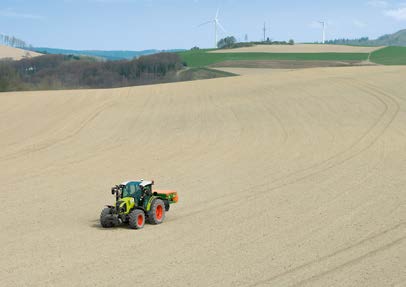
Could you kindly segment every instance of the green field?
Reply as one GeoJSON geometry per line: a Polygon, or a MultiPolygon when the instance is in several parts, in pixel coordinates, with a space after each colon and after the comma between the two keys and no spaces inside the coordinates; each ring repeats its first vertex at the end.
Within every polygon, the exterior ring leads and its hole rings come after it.
{"type": "Polygon", "coordinates": [[[372,53],[371,54],[370,60],[375,63],[385,65],[406,65],[406,47],[387,47],[382,49],[381,49],[372,53]]]}
{"type": "Polygon", "coordinates": [[[211,69],[204,67],[192,67],[194,68],[189,68],[182,71],[178,74],[178,80],[183,81],[199,80],[204,79],[211,79],[215,78],[224,77],[236,76],[237,75],[228,72],[212,69],[211,69]]]}
{"type": "Polygon", "coordinates": [[[209,53],[205,50],[200,50],[198,51],[190,51],[180,52],[179,54],[184,62],[190,67],[204,67],[213,64],[225,61],[246,60],[315,60],[338,61],[363,61],[368,59],[368,53],[217,53],[209,53]]]}

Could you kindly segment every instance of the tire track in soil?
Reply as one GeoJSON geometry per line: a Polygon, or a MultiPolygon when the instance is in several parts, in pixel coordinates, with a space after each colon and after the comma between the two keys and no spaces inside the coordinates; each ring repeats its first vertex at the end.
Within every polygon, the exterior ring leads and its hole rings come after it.
{"type": "MultiPolygon", "coordinates": [[[[381,102],[384,107],[384,110],[376,122],[359,138],[349,147],[325,160],[307,168],[294,172],[286,176],[281,177],[275,180],[270,186],[266,183],[252,186],[252,187],[234,193],[234,195],[247,194],[249,190],[251,194],[242,198],[237,196],[237,199],[230,199],[229,195],[220,197],[213,203],[207,203],[205,208],[185,213],[180,215],[179,219],[185,218],[194,215],[218,208],[216,211],[221,212],[221,207],[226,202],[230,205],[238,205],[240,202],[264,196],[270,192],[304,180],[341,165],[355,158],[375,144],[386,131],[399,113],[400,107],[397,101],[383,91],[374,87],[374,90],[365,88],[365,83],[355,84],[351,81],[346,79],[340,79],[346,84],[362,90],[366,92],[371,96],[381,102]],[[266,192],[252,192],[252,190],[257,190],[261,188],[266,188],[266,192]]],[[[368,88],[369,83],[366,83],[368,88]]]]}
{"type": "Polygon", "coordinates": [[[46,150],[47,149],[58,144],[65,142],[79,134],[86,126],[96,118],[103,112],[114,105],[113,103],[106,103],[99,108],[89,116],[83,120],[77,129],[67,135],[60,138],[54,139],[47,143],[45,140],[45,142],[33,144],[33,147],[24,148],[21,150],[2,157],[0,157],[0,161],[5,161],[15,159],[30,153],[46,150]]]}
{"type": "MultiPolygon", "coordinates": [[[[367,238],[355,244],[325,256],[320,259],[314,260],[296,267],[267,279],[256,282],[250,286],[266,285],[289,286],[299,286],[346,267],[357,263],[366,258],[391,247],[402,243],[406,240],[405,231],[405,223],[403,222],[394,227],[381,232],[376,235],[367,238]],[[290,285],[286,280],[289,281],[288,277],[294,273],[304,272],[303,269],[309,268],[313,265],[331,265],[324,261],[333,260],[337,256],[348,251],[354,253],[353,249],[362,248],[362,245],[367,243],[389,233],[395,232],[397,229],[401,229],[402,236],[388,243],[382,244],[365,252],[361,255],[354,258],[337,263],[334,267],[307,277],[299,282],[290,285]],[[274,282],[280,280],[282,281],[276,282],[274,282]]],[[[329,169],[345,162],[355,157],[373,145],[385,132],[396,117],[400,109],[400,105],[389,95],[385,92],[369,83],[359,81],[359,84],[352,84],[353,86],[370,94],[379,100],[385,107],[385,111],[376,124],[361,138],[360,142],[369,135],[371,131],[374,131],[375,135],[370,142],[358,151],[356,151],[350,156],[343,161],[333,165],[329,169]],[[379,129],[376,128],[378,125],[379,129]]],[[[323,270],[322,266],[312,266],[318,270],[323,270]]],[[[347,149],[343,154],[353,149],[347,149]]],[[[326,171],[324,169],[319,172],[326,171]]]]}
{"type": "Polygon", "coordinates": [[[363,239],[352,245],[345,247],[334,252],[303,264],[263,280],[258,281],[248,286],[252,287],[261,285],[282,286],[298,286],[312,281],[336,271],[357,263],[367,258],[385,250],[393,246],[403,243],[406,238],[405,234],[406,232],[406,223],[403,222],[390,228],[363,239]],[[288,277],[303,277],[300,281],[292,284],[288,282],[291,279],[288,277]],[[312,268],[318,271],[314,272],[310,272],[310,275],[306,274],[307,270],[312,268]],[[396,240],[391,240],[394,236],[396,240]],[[346,257],[342,259],[339,257],[346,257]]]}

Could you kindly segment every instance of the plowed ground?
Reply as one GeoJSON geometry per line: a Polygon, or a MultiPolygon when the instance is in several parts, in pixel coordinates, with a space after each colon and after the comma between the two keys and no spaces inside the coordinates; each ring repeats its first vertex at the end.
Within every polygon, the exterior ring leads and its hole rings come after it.
{"type": "Polygon", "coordinates": [[[404,286],[406,282],[406,209],[406,67],[352,67],[348,68],[324,68],[292,71],[250,70],[248,74],[237,77],[121,89],[8,93],[0,93],[0,228],[0,277],[2,286],[125,286],[129,284],[157,286],[404,286]],[[102,206],[113,202],[109,187],[123,180],[140,178],[155,179],[157,188],[178,190],[181,202],[171,207],[164,224],[157,226],[148,225],[138,232],[127,228],[101,229],[98,219],[102,206]]]}

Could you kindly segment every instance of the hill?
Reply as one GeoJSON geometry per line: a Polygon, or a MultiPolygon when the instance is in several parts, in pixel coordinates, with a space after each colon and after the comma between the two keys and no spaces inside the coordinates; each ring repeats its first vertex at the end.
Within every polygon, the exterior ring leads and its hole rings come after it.
{"type": "Polygon", "coordinates": [[[0,59],[6,59],[19,60],[25,58],[30,58],[38,56],[42,55],[41,54],[36,52],[30,51],[25,50],[8,46],[2,45],[0,45],[0,59]]]}
{"type": "Polygon", "coordinates": [[[404,29],[393,34],[389,34],[382,36],[375,40],[371,40],[370,42],[375,46],[406,46],[406,29],[404,29]]]}
{"type": "Polygon", "coordinates": [[[375,63],[385,65],[406,65],[406,47],[388,47],[381,49],[371,53],[370,60],[375,63]]]}
{"type": "Polygon", "coordinates": [[[202,68],[191,69],[185,68],[179,55],[175,53],[159,53],[130,60],[110,61],[97,61],[94,57],[71,55],[44,55],[33,58],[25,58],[19,61],[7,60],[0,61],[0,92],[12,91],[41,90],[99,88],[111,88],[172,82],[231,76],[232,74],[210,69],[202,68]]]}
{"type": "MultiPolygon", "coordinates": [[[[95,57],[102,58],[108,60],[121,60],[126,59],[130,60],[137,57],[159,53],[164,51],[153,49],[138,51],[113,50],[112,51],[98,50],[75,50],[54,48],[42,47],[36,47],[32,50],[39,52],[50,54],[73,55],[82,55],[95,57]]],[[[176,49],[170,50],[164,52],[174,52],[183,51],[180,49],[176,49]]]]}
{"type": "Polygon", "coordinates": [[[212,53],[211,51],[203,50],[192,50],[190,51],[180,52],[179,54],[184,62],[190,67],[203,67],[227,61],[335,61],[333,62],[342,61],[354,61],[358,62],[367,61],[369,53],[277,53],[255,52],[233,52],[219,53],[212,53]]]}
{"type": "Polygon", "coordinates": [[[406,47],[397,47],[393,46],[387,47],[363,47],[344,45],[333,45],[327,44],[323,45],[305,44],[299,45],[261,45],[232,49],[204,50],[192,50],[178,53],[188,67],[202,67],[206,66],[217,67],[236,67],[259,68],[293,69],[302,68],[354,66],[379,64],[384,65],[406,65],[406,47]]]}
{"type": "Polygon", "coordinates": [[[340,39],[330,40],[326,42],[329,44],[345,45],[364,46],[406,46],[406,29],[404,29],[392,34],[387,34],[380,37],[376,39],[370,39],[365,37],[358,39],[340,39]]]}
{"type": "Polygon", "coordinates": [[[249,47],[245,47],[232,49],[220,49],[209,51],[209,53],[369,53],[376,50],[381,47],[359,47],[340,45],[334,45],[312,44],[296,44],[294,45],[254,45],[249,47]]]}
{"type": "Polygon", "coordinates": [[[268,286],[335,287],[366,286],[370,287],[405,286],[406,254],[406,163],[406,80],[406,67],[375,66],[351,68],[331,68],[285,71],[261,70],[255,75],[117,89],[4,93],[0,95],[0,161],[1,203],[0,270],[1,286],[13,287],[22,286],[66,287],[77,286],[127,286],[131,283],[150,286],[268,286]],[[115,202],[109,188],[121,181],[140,178],[155,179],[157,189],[176,189],[180,195],[179,203],[171,207],[163,224],[146,226],[138,232],[127,227],[103,230],[98,222],[103,205],[115,202]]]}

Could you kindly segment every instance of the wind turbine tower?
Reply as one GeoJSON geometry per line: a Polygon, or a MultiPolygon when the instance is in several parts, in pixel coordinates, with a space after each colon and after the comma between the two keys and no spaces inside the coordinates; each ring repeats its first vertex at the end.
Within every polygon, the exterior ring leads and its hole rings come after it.
{"type": "Polygon", "coordinates": [[[319,22],[322,26],[323,29],[322,34],[322,44],[325,44],[325,40],[326,32],[325,34],[326,30],[326,22],[324,21],[319,21],[319,22]]]}
{"type": "Polygon", "coordinates": [[[218,40],[218,28],[219,28],[225,33],[227,33],[223,26],[221,24],[218,18],[219,13],[219,9],[218,9],[214,19],[212,20],[210,20],[199,25],[198,26],[198,27],[212,23],[214,24],[214,29],[215,43],[214,47],[217,48],[218,40]]]}
{"type": "Polygon", "coordinates": [[[266,22],[264,22],[263,31],[263,38],[264,36],[263,40],[265,43],[266,39],[266,22]]]}

